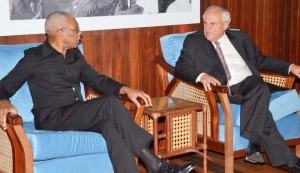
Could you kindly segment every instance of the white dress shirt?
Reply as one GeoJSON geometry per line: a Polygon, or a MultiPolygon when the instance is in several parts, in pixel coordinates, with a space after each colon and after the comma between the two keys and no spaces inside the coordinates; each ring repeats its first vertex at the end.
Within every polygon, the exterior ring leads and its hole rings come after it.
{"type": "MultiPolygon", "coordinates": [[[[226,34],[225,34],[218,40],[220,44],[219,46],[221,47],[221,48],[226,62],[230,73],[231,74],[231,78],[229,81],[229,86],[239,83],[247,77],[252,75],[252,74],[249,68],[243,59],[234,47],[228,38],[226,34]]],[[[204,73],[202,73],[197,77],[196,82],[199,82],[201,78],[204,73]]],[[[216,47],[217,46],[213,43],[214,46],[216,47]]]]}

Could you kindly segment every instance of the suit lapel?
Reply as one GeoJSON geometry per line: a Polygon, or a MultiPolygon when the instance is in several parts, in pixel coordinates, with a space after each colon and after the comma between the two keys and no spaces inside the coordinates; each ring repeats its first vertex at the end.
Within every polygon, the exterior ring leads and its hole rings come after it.
{"type": "Polygon", "coordinates": [[[216,64],[218,68],[224,72],[225,75],[225,71],[221,61],[216,51],[214,46],[210,41],[206,40],[205,44],[205,48],[207,53],[212,61],[216,64]]]}
{"type": "Polygon", "coordinates": [[[227,32],[225,32],[229,40],[240,55],[249,67],[249,65],[250,65],[246,58],[247,56],[245,52],[245,49],[243,47],[243,43],[239,41],[239,40],[235,38],[235,36],[226,31],[227,32]]]}
{"type": "MultiPolygon", "coordinates": [[[[242,39],[237,39],[236,36],[227,31],[225,33],[227,34],[228,38],[237,51],[240,55],[249,68],[253,75],[254,74],[259,75],[259,72],[257,68],[251,64],[252,63],[248,61],[248,56],[246,52],[245,44],[240,40],[242,39]]],[[[233,32],[235,32],[234,30],[233,32]]]]}

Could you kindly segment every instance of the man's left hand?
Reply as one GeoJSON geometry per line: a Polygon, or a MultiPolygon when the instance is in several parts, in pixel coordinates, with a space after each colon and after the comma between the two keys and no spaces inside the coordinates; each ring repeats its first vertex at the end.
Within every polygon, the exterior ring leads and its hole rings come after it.
{"type": "Polygon", "coordinates": [[[137,99],[139,97],[143,99],[145,103],[146,108],[147,107],[152,106],[152,104],[150,96],[143,91],[135,89],[125,86],[121,88],[120,93],[121,94],[127,94],[127,96],[138,106],[136,107],[140,107],[140,104],[137,99]]]}
{"type": "Polygon", "coordinates": [[[300,78],[300,66],[293,64],[291,64],[290,69],[291,72],[299,78],[300,78]]]}

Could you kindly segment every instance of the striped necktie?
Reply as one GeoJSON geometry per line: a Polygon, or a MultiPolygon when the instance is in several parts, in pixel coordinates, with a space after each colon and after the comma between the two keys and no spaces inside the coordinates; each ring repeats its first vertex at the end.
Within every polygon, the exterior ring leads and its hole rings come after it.
{"type": "Polygon", "coordinates": [[[229,89],[229,95],[231,95],[229,84],[229,80],[231,79],[231,75],[228,67],[223,54],[221,47],[219,45],[221,44],[217,41],[213,42],[216,44],[216,50],[222,63],[223,67],[224,68],[227,80],[227,86],[229,89]]]}

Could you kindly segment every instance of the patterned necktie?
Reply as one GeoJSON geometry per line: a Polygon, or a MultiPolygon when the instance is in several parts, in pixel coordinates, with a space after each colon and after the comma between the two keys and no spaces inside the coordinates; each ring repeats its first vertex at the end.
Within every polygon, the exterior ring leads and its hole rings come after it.
{"type": "Polygon", "coordinates": [[[216,50],[218,54],[224,68],[227,80],[227,86],[229,89],[229,95],[231,95],[230,89],[229,86],[229,80],[231,79],[231,75],[226,62],[223,54],[222,51],[221,47],[219,45],[221,44],[217,41],[213,42],[216,44],[216,50]]]}

